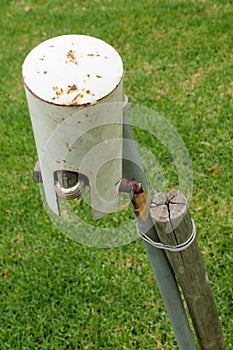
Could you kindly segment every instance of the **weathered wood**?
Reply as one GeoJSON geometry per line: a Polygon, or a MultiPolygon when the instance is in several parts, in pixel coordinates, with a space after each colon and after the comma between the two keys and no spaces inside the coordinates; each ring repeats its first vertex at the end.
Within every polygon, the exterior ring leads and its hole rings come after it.
{"type": "MultiPolygon", "coordinates": [[[[221,350],[225,349],[224,344],[223,337],[219,321],[215,302],[214,298],[207,275],[204,264],[196,239],[188,248],[179,252],[172,252],[166,250],[166,254],[184,294],[198,339],[201,350],[221,350]]],[[[150,211],[151,216],[153,220],[159,237],[162,243],[175,246],[184,242],[190,237],[193,227],[186,198],[183,194],[176,190],[173,190],[167,195],[160,193],[155,194],[150,211]]]]}

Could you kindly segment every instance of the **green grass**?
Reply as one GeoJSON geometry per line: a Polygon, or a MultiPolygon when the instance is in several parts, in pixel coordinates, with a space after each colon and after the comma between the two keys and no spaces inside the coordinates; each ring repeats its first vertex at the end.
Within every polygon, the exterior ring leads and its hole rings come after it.
{"type": "MultiPolygon", "coordinates": [[[[178,349],[141,240],[125,246],[113,249],[97,249],[81,246],[66,238],[54,228],[42,206],[38,185],[32,182],[32,172],[37,156],[21,76],[21,66],[27,53],[40,42],[54,36],[71,33],[92,35],[111,43],[120,53],[124,62],[125,72],[124,82],[125,92],[132,103],[147,106],[165,116],[181,135],[192,157],[194,173],[194,188],[190,206],[197,228],[198,239],[216,300],[227,349],[233,349],[232,272],[232,204],[233,188],[232,184],[233,94],[233,25],[233,1],[218,0],[194,1],[176,1],[90,0],[84,1],[1,0],[0,43],[0,124],[1,176],[0,225],[1,237],[0,246],[1,282],[0,305],[0,348],[4,350],[49,349],[59,350],[68,349],[157,349],[172,350],[178,349]]],[[[169,178],[170,159],[158,145],[157,156],[169,178]]],[[[141,141],[149,145],[146,137],[141,141]]],[[[172,187],[173,178],[171,173],[170,183],[172,187]]]]}

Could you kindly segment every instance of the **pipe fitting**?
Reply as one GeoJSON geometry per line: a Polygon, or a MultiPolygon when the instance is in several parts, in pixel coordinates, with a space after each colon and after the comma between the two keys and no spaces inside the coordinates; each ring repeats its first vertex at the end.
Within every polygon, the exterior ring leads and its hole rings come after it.
{"type": "Polygon", "coordinates": [[[58,196],[66,200],[69,200],[74,199],[80,196],[84,192],[86,184],[85,183],[84,179],[79,179],[77,183],[71,187],[67,188],[63,187],[58,181],[55,186],[55,190],[58,196]]]}

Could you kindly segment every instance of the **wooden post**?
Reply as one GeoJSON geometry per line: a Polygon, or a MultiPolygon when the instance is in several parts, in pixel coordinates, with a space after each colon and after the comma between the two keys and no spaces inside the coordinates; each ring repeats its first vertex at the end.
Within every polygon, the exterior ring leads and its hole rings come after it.
{"type": "MultiPolygon", "coordinates": [[[[166,254],[176,276],[177,280],[181,287],[188,307],[197,336],[201,350],[225,350],[224,343],[214,298],[207,275],[202,257],[196,239],[192,244],[182,251],[176,252],[166,250],[166,254]]],[[[184,195],[177,190],[173,190],[167,195],[160,193],[155,194],[150,211],[151,216],[154,222],[160,240],[163,244],[175,246],[184,243],[191,236],[193,229],[193,224],[190,215],[187,201],[184,195]]]]}

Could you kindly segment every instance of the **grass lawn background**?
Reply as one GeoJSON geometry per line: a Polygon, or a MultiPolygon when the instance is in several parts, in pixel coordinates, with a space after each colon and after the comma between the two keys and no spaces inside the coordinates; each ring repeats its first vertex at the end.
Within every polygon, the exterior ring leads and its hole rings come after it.
{"type": "MultiPolygon", "coordinates": [[[[233,90],[233,1],[169,1],[97,0],[83,1],[1,0],[0,29],[0,160],[1,164],[0,189],[0,265],[0,346],[1,350],[52,349],[155,349],[175,350],[177,346],[141,240],[125,246],[113,249],[95,249],[82,246],[68,239],[54,228],[43,208],[38,185],[32,182],[32,173],[37,157],[21,76],[21,67],[25,57],[31,49],[42,41],[54,36],[73,33],[95,36],[105,40],[117,49],[124,62],[125,75],[124,79],[125,91],[132,103],[147,106],[165,116],[181,135],[193,160],[194,178],[194,188],[190,204],[191,211],[197,227],[199,245],[203,256],[216,300],[227,349],[233,349],[232,272],[232,189],[233,90]]],[[[162,150],[157,152],[172,187],[173,180],[169,155],[166,159],[162,150]]],[[[149,146],[156,150],[156,143],[149,146]]],[[[146,137],[142,142],[147,143],[146,137]]]]}

